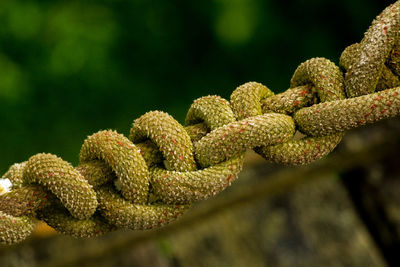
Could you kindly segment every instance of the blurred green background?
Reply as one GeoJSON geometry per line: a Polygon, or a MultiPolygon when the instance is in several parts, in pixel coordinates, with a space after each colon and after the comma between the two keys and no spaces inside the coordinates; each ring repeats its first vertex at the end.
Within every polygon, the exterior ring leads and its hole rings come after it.
{"type": "MultiPolygon", "coordinates": [[[[205,95],[216,94],[228,99],[232,91],[239,85],[249,81],[261,82],[277,93],[287,89],[292,75],[299,64],[313,57],[326,57],[337,64],[344,47],[360,40],[372,21],[391,1],[367,0],[341,1],[293,0],[286,1],[238,0],[168,1],[134,0],[38,1],[1,0],[0,8],[0,172],[4,173],[11,164],[27,160],[32,155],[42,152],[53,153],[76,165],[80,148],[86,136],[103,129],[114,129],[126,135],[134,119],[151,110],[166,111],[182,123],[193,100],[205,95]]],[[[291,168],[270,164],[259,158],[247,162],[239,180],[216,198],[202,202],[174,224],[154,231],[117,231],[94,239],[79,239],[58,235],[43,236],[40,230],[31,238],[16,246],[0,246],[0,266],[274,266],[398,266],[398,252],[400,248],[400,170],[398,162],[400,147],[400,119],[391,119],[381,123],[348,132],[338,148],[325,159],[305,167],[291,168]]]]}
{"type": "Polygon", "coordinates": [[[0,172],[4,173],[11,163],[27,160],[31,155],[41,152],[53,153],[77,165],[79,149],[86,136],[102,129],[114,129],[121,133],[127,134],[133,120],[149,110],[164,110],[183,123],[187,109],[195,98],[210,94],[216,94],[228,98],[236,86],[248,81],[259,81],[276,92],[287,90],[292,73],[300,63],[312,57],[325,57],[337,63],[341,52],[346,46],[359,41],[375,16],[388,5],[390,1],[371,0],[367,1],[306,1],[216,0],[194,1],[173,0],[167,1],[134,0],[130,1],[45,1],[12,1],[2,0],[0,4],[0,172]]]}

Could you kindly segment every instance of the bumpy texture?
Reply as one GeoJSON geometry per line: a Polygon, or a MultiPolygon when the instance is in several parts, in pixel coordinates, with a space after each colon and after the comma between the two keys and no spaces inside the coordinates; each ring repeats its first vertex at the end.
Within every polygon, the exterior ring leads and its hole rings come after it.
{"type": "Polygon", "coordinates": [[[192,203],[206,199],[221,192],[237,178],[242,168],[245,150],[253,149],[267,159],[279,163],[295,165],[309,163],[330,153],[340,141],[346,130],[398,115],[400,111],[400,56],[399,21],[400,1],[385,9],[373,22],[360,44],[354,44],[345,49],[340,60],[341,69],[327,59],[313,58],[301,64],[292,77],[290,90],[276,95],[261,83],[250,82],[240,86],[232,93],[230,102],[218,96],[207,96],[195,100],[188,111],[185,128],[167,113],[156,111],[149,112],[134,121],[128,138],[114,131],[100,131],[87,138],[80,151],[80,164],[75,168],[56,156],[49,154],[37,154],[25,162],[12,165],[2,177],[12,182],[11,190],[0,188],[0,243],[10,244],[19,242],[28,237],[33,230],[37,219],[44,221],[59,232],[77,237],[92,237],[120,228],[143,230],[162,226],[176,219],[188,209],[192,203]],[[302,138],[295,137],[296,130],[301,133],[302,138]]]}
{"type": "Polygon", "coordinates": [[[113,131],[101,131],[87,138],[81,149],[80,156],[80,161],[82,163],[98,159],[105,161],[114,171],[119,182],[120,182],[122,195],[127,199],[141,204],[147,202],[147,194],[149,186],[149,173],[145,161],[140,155],[140,150],[134,145],[124,136],[113,131]],[[120,159],[122,158],[127,160],[122,161],[120,159]]]}
{"type": "Polygon", "coordinates": [[[395,4],[391,5],[387,8],[374,20],[367,33],[359,45],[357,53],[348,69],[345,79],[346,90],[348,97],[354,97],[367,94],[374,92],[377,85],[386,62],[396,62],[396,60],[388,61],[388,57],[391,53],[398,39],[399,31],[399,19],[400,5],[398,1],[395,4]]]}

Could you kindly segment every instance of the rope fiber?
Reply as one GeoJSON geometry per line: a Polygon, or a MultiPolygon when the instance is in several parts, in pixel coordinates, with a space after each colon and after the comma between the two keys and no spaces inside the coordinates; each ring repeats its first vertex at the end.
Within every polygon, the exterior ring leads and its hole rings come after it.
{"type": "Polygon", "coordinates": [[[81,148],[79,166],[75,167],[55,155],[42,153],[33,156],[26,161],[12,165],[2,178],[11,182],[11,190],[0,190],[0,243],[11,244],[23,241],[32,233],[38,220],[42,220],[59,232],[77,237],[92,237],[120,228],[139,230],[160,227],[173,221],[186,211],[192,203],[206,199],[221,192],[237,178],[242,168],[245,150],[253,149],[269,161],[288,165],[307,164],[319,159],[331,152],[341,140],[346,130],[399,115],[400,109],[400,47],[399,28],[400,0],[385,9],[372,23],[361,42],[347,47],[341,55],[339,67],[325,58],[313,58],[301,64],[295,71],[288,90],[276,95],[261,83],[249,82],[240,86],[233,92],[229,101],[217,96],[208,96],[196,99],[189,109],[184,127],[166,113],[159,111],[148,112],[134,121],[128,138],[112,130],[100,131],[88,137],[81,148]],[[294,138],[295,131],[301,132],[305,137],[294,138]]]}

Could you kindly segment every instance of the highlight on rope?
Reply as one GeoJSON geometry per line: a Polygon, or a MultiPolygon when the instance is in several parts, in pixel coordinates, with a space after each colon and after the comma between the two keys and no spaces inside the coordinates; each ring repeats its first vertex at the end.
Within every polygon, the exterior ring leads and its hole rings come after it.
{"type": "Polygon", "coordinates": [[[308,164],[323,157],[332,151],[341,140],[346,130],[400,115],[400,47],[399,28],[400,0],[385,9],[373,22],[361,42],[347,47],[340,57],[340,67],[325,58],[313,58],[301,64],[294,73],[288,90],[276,95],[264,85],[254,82],[249,82],[240,86],[233,92],[229,101],[217,96],[208,96],[197,99],[189,108],[184,127],[166,113],[159,111],[148,112],[134,121],[128,138],[112,130],[100,131],[90,136],[84,141],[80,153],[80,164],[76,167],[52,154],[36,154],[24,162],[13,164],[0,180],[0,243],[11,244],[23,241],[32,233],[38,220],[42,220],[59,232],[77,237],[94,237],[119,228],[138,230],[160,227],[178,218],[195,202],[206,199],[221,192],[237,178],[241,170],[246,149],[253,149],[269,161],[289,165],[308,164]],[[299,139],[293,137],[297,130],[304,136],[299,139]]]}

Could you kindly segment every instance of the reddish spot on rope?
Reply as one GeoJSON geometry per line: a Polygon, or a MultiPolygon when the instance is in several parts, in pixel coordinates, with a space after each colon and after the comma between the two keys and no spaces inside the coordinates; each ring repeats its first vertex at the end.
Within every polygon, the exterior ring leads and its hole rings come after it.
{"type": "Polygon", "coordinates": [[[382,96],[379,96],[375,99],[379,101],[381,98],[382,100],[382,96]]]}
{"type": "Polygon", "coordinates": [[[176,145],[177,145],[177,141],[173,138],[171,138],[171,142],[175,144],[176,145]]]}
{"type": "Polygon", "coordinates": [[[373,109],[376,107],[376,104],[372,104],[370,108],[373,109]]]}
{"type": "Polygon", "coordinates": [[[293,106],[296,106],[300,104],[300,101],[295,101],[293,104],[293,106]]]}
{"type": "Polygon", "coordinates": [[[181,155],[179,155],[179,159],[183,161],[184,161],[184,157],[181,155]]]}
{"type": "Polygon", "coordinates": [[[393,96],[397,96],[398,94],[399,93],[395,92],[394,91],[393,96]]]}
{"type": "Polygon", "coordinates": [[[304,90],[299,94],[303,96],[309,92],[306,90],[304,90]]]}
{"type": "Polygon", "coordinates": [[[124,147],[126,145],[120,141],[117,140],[116,142],[121,146],[124,147]]]}

